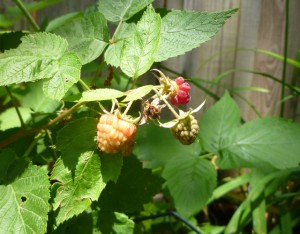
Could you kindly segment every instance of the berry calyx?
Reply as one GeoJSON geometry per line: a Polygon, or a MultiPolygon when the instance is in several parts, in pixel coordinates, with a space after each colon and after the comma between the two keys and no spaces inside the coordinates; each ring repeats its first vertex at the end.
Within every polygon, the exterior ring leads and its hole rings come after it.
{"type": "Polygon", "coordinates": [[[188,116],[183,119],[180,119],[178,123],[170,129],[175,137],[176,138],[183,144],[186,145],[192,144],[196,139],[198,135],[199,128],[197,120],[195,119],[193,115],[189,114],[188,116]]]}
{"type": "Polygon", "coordinates": [[[100,150],[108,154],[112,154],[120,152],[125,156],[131,154],[134,143],[134,139],[137,129],[136,125],[127,121],[123,119],[119,116],[111,114],[103,114],[100,118],[97,127],[97,138],[98,146],[100,150]]]}
{"type": "Polygon", "coordinates": [[[190,100],[189,92],[191,88],[189,84],[186,82],[185,81],[183,77],[179,77],[175,79],[175,82],[173,81],[175,84],[175,92],[173,96],[171,98],[171,103],[174,105],[187,104],[190,100]]]}

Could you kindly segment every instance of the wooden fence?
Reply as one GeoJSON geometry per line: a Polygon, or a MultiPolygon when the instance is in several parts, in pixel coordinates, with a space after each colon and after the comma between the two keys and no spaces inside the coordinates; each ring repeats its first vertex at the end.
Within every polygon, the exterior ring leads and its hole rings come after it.
{"type": "MultiPolygon", "coordinates": [[[[163,0],[156,0],[153,4],[157,7],[167,6],[169,8],[202,11],[218,11],[230,8],[239,8],[239,12],[229,19],[221,31],[210,41],[184,55],[167,60],[162,64],[186,76],[197,78],[201,84],[219,96],[227,89],[231,90],[240,107],[242,115],[245,120],[250,120],[257,117],[257,113],[243,100],[246,99],[255,106],[262,116],[280,115],[281,85],[265,76],[254,74],[253,71],[270,75],[281,80],[283,76],[283,62],[270,56],[252,50],[257,49],[270,51],[283,55],[285,42],[286,0],[163,0]],[[223,78],[219,86],[212,86],[206,82],[211,81],[228,71],[228,75],[223,78]],[[254,91],[243,91],[243,87],[253,86],[267,89],[270,93],[265,93],[254,91]]],[[[300,47],[300,0],[290,0],[288,18],[289,22],[288,33],[287,53],[288,57],[295,59],[300,47]]],[[[40,19],[47,16],[49,20],[68,12],[81,10],[95,2],[91,0],[63,0],[59,4],[39,12],[40,19]]],[[[299,115],[300,109],[300,101],[295,97],[289,99],[286,103],[285,117],[300,119],[299,115]]],[[[195,106],[206,97],[207,101],[206,109],[215,101],[198,88],[193,88],[191,105],[195,106]]],[[[286,78],[288,83],[295,81],[300,86],[299,72],[295,70],[293,66],[289,65],[286,71],[286,78]]],[[[2,9],[10,1],[3,1],[0,5],[2,9]]],[[[287,89],[286,96],[291,94],[287,89]]]]}

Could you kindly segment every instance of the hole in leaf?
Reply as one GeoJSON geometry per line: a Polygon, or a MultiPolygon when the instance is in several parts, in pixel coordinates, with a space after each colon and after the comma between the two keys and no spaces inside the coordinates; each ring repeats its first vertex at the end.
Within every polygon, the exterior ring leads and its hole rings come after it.
{"type": "Polygon", "coordinates": [[[22,202],[24,202],[28,199],[26,197],[22,196],[21,198],[22,202]]]}

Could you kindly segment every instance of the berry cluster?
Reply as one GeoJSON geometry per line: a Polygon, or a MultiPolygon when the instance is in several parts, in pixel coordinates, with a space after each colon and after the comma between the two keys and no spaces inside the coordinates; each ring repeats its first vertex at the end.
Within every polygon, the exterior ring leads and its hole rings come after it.
{"type": "Polygon", "coordinates": [[[122,119],[115,115],[111,114],[103,114],[100,118],[97,127],[97,136],[98,146],[103,152],[108,153],[115,153],[120,152],[124,155],[128,155],[131,153],[137,128],[135,124],[130,123],[122,119]]]}
{"type": "Polygon", "coordinates": [[[183,77],[179,77],[175,79],[175,96],[174,94],[171,98],[171,103],[174,105],[187,104],[190,100],[189,92],[191,88],[190,89],[190,85],[186,82],[185,81],[183,77]]]}
{"type": "Polygon", "coordinates": [[[171,130],[173,134],[182,144],[187,145],[192,144],[195,140],[197,137],[199,129],[198,123],[196,119],[195,119],[193,115],[189,115],[185,118],[180,120],[175,126],[171,128],[171,130]]]}

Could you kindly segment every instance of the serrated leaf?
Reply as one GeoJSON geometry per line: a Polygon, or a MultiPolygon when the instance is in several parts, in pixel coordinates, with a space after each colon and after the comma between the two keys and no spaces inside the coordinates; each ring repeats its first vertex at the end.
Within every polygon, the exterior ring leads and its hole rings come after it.
{"type": "Polygon", "coordinates": [[[54,29],[55,33],[60,35],[65,38],[68,42],[68,50],[76,53],[80,59],[81,63],[84,64],[88,63],[100,56],[104,49],[108,44],[109,38],[109,34],[106,20],[102,14],[97,12],[82,15],[67,23],[61,26],[54,29]]]}
{"type": "Polygon", "coordinates": [[[24,95],[20,101],[21,101],[23,107],[26,107],[31,109],[32,110],[37,113],[52,113],[58,109],[61,104],[60,102],[49,98],[45,96],[42,90],[43,83],[41,82],[33,82],[35,83],[31,83],[27,86],[29,87],[29,92],[25,95],[24,95]]]}
{"type": "Polygon", "coordinates": [[[102,212],[100,211],[98,215],[98,221],[97,225],[96,225],[99,230],[101,234],[111,233],[124,234],[134,234],[135,224],[133,220],[129,219],[127,215],[121,213],[115,212],[102,212]]]}
{"type": "Polygon", "coordinates": [[[110,1],[102,0],[98,0],[98,11],[102,13],[105,17],[108,20],[112,22],[126,21],[128,19],[154,1],[155,0],[118,0],[110,1]]]}
{"type": "Polygon", "coordinates": [[[101,192],[105,186],[101,172],[101,164],[99,156],[93,153],[97,145],[94,139],[96,135],[96,131],[97,119],[93,118],[83,118],[71,122],[58,132],[57,141],[57,149],[62,152],[61,159],[60,157],[56,162],[50,179],[57,181],[52,185],[52,193],[55,194],[53,206],[58,213],[56,219],[57,224],[61,223],[82,212],[89,208],[91,202],[97,200],[101,192]]]}
{"type": "Polygon", "coordinates": [[[167,163],[165,168],[163,172],[163,176],[166,180],[166,185],[169,189],[172,196],[174,200],[176,208],[181,215],[185,217],[190,217],[198,212],[205,206],[213,191],[216,186],[217,176],[216,170],[215,170],[213,165],[207,160],[196,157],[191,157],[184,155],[181,156],[183,157],[174,159],[167,163]]]}
{"type": "Polygon", "coordinates": [[[80,76],[80,71],[81,65],[79,59],[75,53],[69,53],[65,54],[67,47],[67,41],[59,36],[48,33],[36,33],[22,37],[22,42],[18,48],[6,51],[2,54],[0,54],[0,85],[6,85],[24,82],[34,81],[42,79],[46,79],[44,86],[44,90],[46,95],[53,99],[61,99],[71,86],[79,80],[80,76]]]}
{"type": "Polygon", "coordinates": [[[125,212],[123,213],[137,211],[141,209],[143,204],[151,201],[153,195],[159,191],[161,187],[163,180],[159,177],[151,174],[151,170],[147,169],[143,169],[142,165],[135,157],[131,156],[132,157],[124,158],[123,163],[121,174],[118,179],[117,183],[109,182],[99,198],[99,206],[101,210],[110,211],[125,212]]]}
{"type": "Polygon", "coordinates": [[[80,101],[98,101],[109,100],[121,97],[125,95],[123,92],[114,89],[104,88],[103,89],[99,89],[86,91],[82,93],[82,99],[81,97],[80,101]]]}
{"type": "Polygon", "coordinates": [[[88,151],[81,154],[76,165],[75,174],[72,173],[64,164],[62,159],[58,159],[55,164],[52,172],[51,179],[57,181],[52,186],[52,191],[55,195],[53,205],[53,209],[57,211],[56,222],[57,225],[83,212],[88,209],[93,201],[97,200],[101,192],[104,188],[105,184],[103,181],[100,169],[101,165],[99,156],[92,151],[88,151]]]}
{"type": "Polygon", "coordinates": [[[81,64],[79,60],[79,59],[75,53],[65,53],[60,59],[57,63],[56,69],[57,69],[51,78],[51,79],[44,80],[43,89],[44,93],[51,98],[57,100],[61,100],[63,97],[67,92],[80,78],[80,72],[81,64]]]}
{"type": "Polygon", "coordinates": [[[173,137],[170,130],[159,127],[152,124],[147,124],[139,127],[136,138],[136,144],[133,150],[134,154],[139,158],[139,160],[144,162],[144,166],[152,169],[162,167],[170,160],[174,158],[180,158],[186,155],[194,156],[198,156],[201,152],[201,148],[199,143],[195,143],[191,145],[183,145],[177,140],[173,137]]]}
{"type": "Polygon", "coordinates": [[[149,6],[138,23],[137,22],[136,30],[131,40],[125,42],[124,46],[121,53],[121,61],[120,66],[123,72],[127,75],[131,77],[136,78],[141,75],[145,73],[150,68],[154,61],[154,55],[158,47],[159,39],[160,41],[161,20],[160,16],[154,10],[152,6],[149,6]]]}
{"type": "Polygon", "coordinates": [[[106,50],[104,56],[106,64],[107,63],[113,66],[118,67],[120,66],[121,57],[121,53],[124,46],[124,42],[131,39],[133,34],[134,34],[136,28],[136,24],[123,22],[119,29],[114,36],[113,41],[114,39],[114,43],[110,44],[106,50]]]}
{"type": "Polygon", "coordinates": [[[152,91],[153,85],[147,85],[131,90],[129,90],[125,93],[127,94],[126,98],[121,102],[125,102],[134,101],[142,98],[148,94],[152,91]]]}
{"type": "Polygon", "coordinates": [[[300,146],[299,142],[300,136],[300,125],[278,118],[275,117],[271,118],[265,118],[253,120],[234,130],[227,133],[227,137],[220,150],[220,155],[217,162],[221,168],[248,167],[271,167],[279,169],[284,169],[297,166],[300,162],[300,158],[299,154],[300,150],[300,146]]]}
{"type": "MultiPolygon", "coordinates": [[[[39,167],[34,165],[29,165],[29,166],[18,171],[19,173],[14,175],[15,179],[9,183],[1,184],[0,187],[0,193],[1,197],[0,202],[0,228],[7,233],[40,233],[42,234],[46,232],[47,222],[48,217],[47,215],[49,207],[48,202],[50,197],[49,190],[50,183],[49,182],[46,168],[39,167]]],[[[1,156],[0,160],[2,165],[2,159],[7,160],[9,156],[10,163],[6,164],[8,166],[15,166],[11,164],[19,163],[21,161],[16,160],[16,156],[10,151],[5,151],[1,156]],[[8,157],[4,157],[6,153],[8,157]]],[[[17,171],[9,171],[8,174],[15,173],[17,171]]],[[[12,177],[12,174],[7,176],[12,177]]]]}
{"type": "Polygon", "coordinates": [[[162,25],[161,38],[158,49],[155,55],[155,61],[157,62],[166,60],[166,59],[180,55],[193,49],[194,48],[198,47],[203,43],[209,40],[220,30],[222,26],[226,21],[229,18],[238,10],[236,9],[230,9],[230,10],[219,12],[214,12],[210,13],[206,12],[182,11],[178,10],[173,10],[166,14],[162,19],[162,25]]]}
{"type": "Polygon", "coordinates": [[[123,163],[123,156],[119,154],[114,154],[116,155],[101,155],[101,172],[103,177],[103,181],[106,183],[110,180],[116,183],[121,172],[122,167],[123,163]]]}
{"type": "Polygon", "coordinates": [[[222,98],[214,105],[204,112],[199,123],[199,127],[201,130],[199,134],[201,142],[205,150],[216,153],[222,146],[225,138],[227,138],[228,133],[237,127],[240,123],[240,116],[239,109],[237,105],[230,96],[227,91],[222,98]]]}
{"type": "MultiPolygon", "coordinates": [[[[21,123],[18,115],[17,114],[16,110],[14,107],[10,107],[12,108],[9,108],[0,114],[0,130],[4,131],[8,129],[19,127],[21,127],[21,123]]],[[[19,110],[23,120],[25,123],[29,121],[31,119],[31,115],[32,111],[28,108],[24,107],[18,107],[19,110]]]]}

